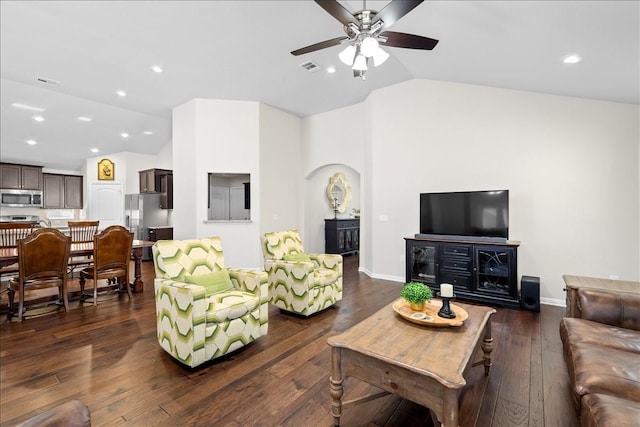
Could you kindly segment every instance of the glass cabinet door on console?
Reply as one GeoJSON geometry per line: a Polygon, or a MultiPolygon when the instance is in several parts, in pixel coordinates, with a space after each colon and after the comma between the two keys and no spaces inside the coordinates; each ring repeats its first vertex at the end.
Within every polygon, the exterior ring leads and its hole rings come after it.
{"type": "Polygon", "coordinates": [[[436,285],[436,257],[437,245],[433,244],[417,243],[407,245],[407,281],[417,281],[432,285],[436,285]]]}
{"type": "Polygon", "coordinates": [[[515,249],[506,247],[492,246],[476,246],[474,249],[474,260],[477,271],[476,278],[476,292],[506,297],[517,298],[517,288],[511,285],[516,282],[514,263],[515,261],[515,249]]]}

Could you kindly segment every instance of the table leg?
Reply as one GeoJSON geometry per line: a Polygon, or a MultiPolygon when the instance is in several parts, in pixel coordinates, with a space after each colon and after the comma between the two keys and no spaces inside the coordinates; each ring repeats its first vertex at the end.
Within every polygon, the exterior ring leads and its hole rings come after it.
{"type": "Polygon", "coordinates": [[[458,427],[459,415],[459,390],[454,389],[450,389],[445,387],[443,391],[444,392],[443,407],[443,418],[442,427],[458,427]]]}
{"type": "Polygon", "coordinates": [[[491,323],[491,317],[489,317],[486,324],[485,329],[485,335],[481,347],[483,351],[483,363],[485,370],[485,375],[489,375],[489,372],[492,365],[492,361],[491,354],[493,350],[493,343],[491,323]]]}
{"type": "Polygon", "coordinates": [[[342,409],[342,403],[341,399],[343,395],[343,381],[341,369],[341,348],[332,347],[331,360],[330,392],[332,400],[332,413],[334,417],[334,426],[339,426],[342,409]]]}
{"type": "Polygon", "coordinates": [[[143,253],[143,247],[133,248],[132,252],[134,260],[134,281],[131,285],[133,292],[143,292],[143,282],[141,279],[141,261],[143,253]]]}

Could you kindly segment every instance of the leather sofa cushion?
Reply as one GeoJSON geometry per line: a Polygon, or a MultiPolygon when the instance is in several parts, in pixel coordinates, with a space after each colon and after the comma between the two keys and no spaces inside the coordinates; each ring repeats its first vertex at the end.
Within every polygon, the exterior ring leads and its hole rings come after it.
{"type": "Polygon", "coordinates": [[[602,427],[606,426],[625,427],[638,427],[640,424],[640,403],[608,395],[595,393],[582,396],[581,427],[602,427]]]}
{"type": "Polygon", "coordinates": [[[589,343],[576,343],[571,345],[571,356],[572,366],[568,366],[569,375],[574,388],[574,402],[577,412],[580,413],[581,400],[584,395],[595,393],[608,394],[640,403],[640,380],[639,357],[636,353],[589,343]]]}
{"type": "MultiPolygon", "coordinates": [[[[563,318],[560,324],[560,335],[564,344],[572,344],[580,342],[594,344],[637,353],[640,353],[640,331],[631,330],[613,326],[588,320],[572,318],[563,318]]],[[[638,358],[638,362],[640,366],[640,354],[638,358]]]]}
{"type": "Polygon", "coordinates": [[[587,288],[578,290],[578,298],[577,303],[580,318],[629,329],[640,330],[640,294],[635,294],[597,289],[592,289],[587,288]]]}

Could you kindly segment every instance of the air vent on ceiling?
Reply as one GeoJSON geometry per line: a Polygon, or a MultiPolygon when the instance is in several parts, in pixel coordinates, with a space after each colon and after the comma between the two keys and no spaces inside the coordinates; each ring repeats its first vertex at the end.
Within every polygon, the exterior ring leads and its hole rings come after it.
{"type": "Polygon", "coordinates": [[[303,68],[310,72],[315,72],[321,69],[321,67],[312,61],[309,61],[299,65],[303,68]]]}
{"type": "Polygon", "coordinates": [[[57,86],[59,83],[60,82],[55,80],[36,76],[36,80],[41,83],[46,84],[52,86],[57,86]]]}

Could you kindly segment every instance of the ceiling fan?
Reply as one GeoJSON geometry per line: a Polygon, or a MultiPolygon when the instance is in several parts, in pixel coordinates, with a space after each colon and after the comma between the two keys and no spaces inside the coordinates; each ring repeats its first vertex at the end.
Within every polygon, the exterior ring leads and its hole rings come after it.
{"type": "Polygon", "coordinates": [[[349,44],[339,55],[341,61],[348,65],[352,66],[354,77],[360,77],[364,80],[368,62],[371,57],[375,66],[382,64],[390,56],[379,47],[384,46],[425,50],[431,50],[437,45],[438,40],[416,35],[385,30],[424,1],[425,0],[394,0],[388,3],[380,12],[366,8],[366,0],[363,3],[363,10],[354,13],[350,12],[336,0],[314,0],[317,4],[343,24],[346,35],[317,43],[292,51],[292,55],[297,56],[345,43],[349,44]]]}

